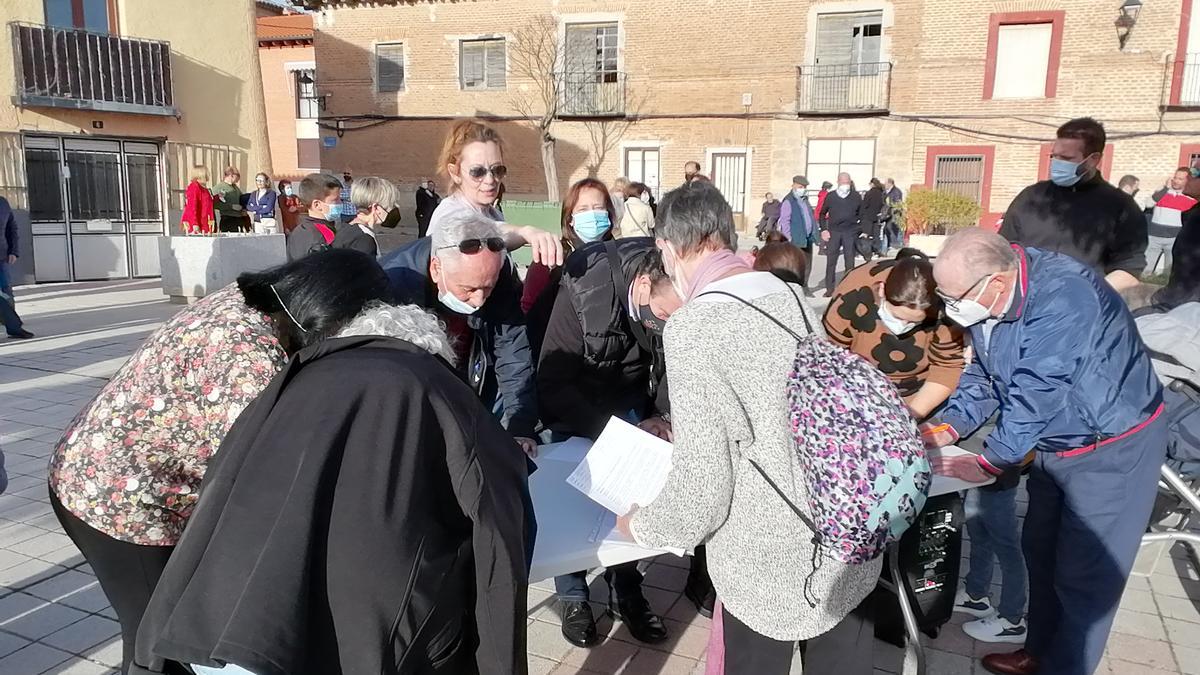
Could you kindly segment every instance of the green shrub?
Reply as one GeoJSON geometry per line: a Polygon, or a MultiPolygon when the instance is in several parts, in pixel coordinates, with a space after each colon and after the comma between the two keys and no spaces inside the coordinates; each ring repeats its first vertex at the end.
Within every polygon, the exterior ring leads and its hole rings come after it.
{"type": "Polygon", "coordinates": [[[945,190],[935,190],[924,188],[917,188],[910,191],[901,206],[905,231],[911,234],[946,234],[977,225],[982,209],[974,200],[956,193],[945,190]]]}

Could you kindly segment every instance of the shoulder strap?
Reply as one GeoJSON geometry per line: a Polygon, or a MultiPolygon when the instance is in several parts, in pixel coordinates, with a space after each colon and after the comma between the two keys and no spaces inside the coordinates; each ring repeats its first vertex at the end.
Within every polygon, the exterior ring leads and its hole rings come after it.
{"type": "Polygon", "coordinates": [[[635,338],[644,349],[653,352],[653,344],[650,339],[640,321],[634,320],[628,316],[632,308],[626,307],[630,286],[625,276],[617,249],[617,241],[610,240],[605,243],[605,249],[610,267],[610,274],[614,287],[615,298],[619,309],[623,309],[624,318],[630,326],[635,338]]]}
{"type": "Polygon", "coordinates": [[[752,459],[748,459],[749,462],[768,484],[781,498],[800,520],[816,535],[818,531],[814,522],[799,509],[783,492],[759,464],[752,459]]]}
{"type": "MultiPolygon", "coordinates": [[[[746,300],[734,294],[724,291],[716,290],[703,292],[698,297],[702,297],[706,295],[722,295],[730,297],[759,313],[793,336],[798,341],[804,339],[798,334],[769,313],[746,300]]],[[[814,335],[814,329],[806,314],[803,303],[790,284],[780,280],[788,291],[792,294],[798,305],[802,319],[806,325],[809,335],[814,335]]]]}

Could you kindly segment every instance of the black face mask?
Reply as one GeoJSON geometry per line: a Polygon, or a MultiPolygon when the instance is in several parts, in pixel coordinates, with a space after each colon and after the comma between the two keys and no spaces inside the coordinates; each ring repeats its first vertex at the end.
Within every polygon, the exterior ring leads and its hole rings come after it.
{"type": "Polygon", "coordinates": [[[655,334],[660,335],[663,333],[666,321],[655,315],[649,305],[643,305],[638,308],[638,318],[646,329],[655,334]]]}
{"type": "Polygon", "coordinates": [[[401,210],[397,207],[395,207],[388,211],[387,215],[380,225],[384,228],[394,228],[401,222],[401,210]]]}

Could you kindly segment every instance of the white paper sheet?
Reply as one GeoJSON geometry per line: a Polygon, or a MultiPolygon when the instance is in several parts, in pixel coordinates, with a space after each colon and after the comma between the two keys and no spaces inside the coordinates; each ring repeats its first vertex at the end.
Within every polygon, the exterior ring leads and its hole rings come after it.
{"type": "MultiPolygon", "coordinates": [[[[935,474],[932,478],[929,494],[930,497],[977,488],[995,482],[995,477],[991,478],[981,483],[972,483],[952,477],[935,474]]],[[[939,456],[946,457],[975,454],[954,445],[949,445],[938,449],[927,451],[927,457],[931,462],[939,456]]]]}
{"type": "Polygon", "coordinates": [[[665,484],[671,465],[672,444],[615,417],[610,421],[577,468],[567,479],[568,483],[616,515],[627,514],[635,504],[645,506],[653,502],[665,484]]]}

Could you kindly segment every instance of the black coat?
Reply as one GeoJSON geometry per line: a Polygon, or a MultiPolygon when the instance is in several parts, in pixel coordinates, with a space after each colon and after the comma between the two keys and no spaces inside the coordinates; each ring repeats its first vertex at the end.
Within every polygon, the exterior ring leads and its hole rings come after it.
{"type": "Polygon", "coordinates": [[[376,239],[362,230],[356,223],[343,223],[338,226],[332,245],[333,248],[344,248],[359,251],[374,257],[378,256],[378,245],[376,239]]]}
{"type": "Polygon", "coordinates": [[[635,269],[642,259],[655,246],[653,238],[626,238],[614,242],[625,282],[619,289],[614,282],[605,242],[590,243],[573,252],[566,262],[543,339],[537,373],[539,409],[546,424],[555,431],[593,438],[598,436],[611,416],[625,417],[632,410],[640,417],[663,412],[654,399],[664,373],[661,339],[645,331],[639,336],[629,315],[628,296],[635,269]]]}
{"type": "Polygon", "coordinates": [[[397,339],[368,336],[328,340],[301,351],[235,423],[208,469],[197,506],[148,606],[138,637],[137,672],[161,672],[163,659],[207,665],[232,662],[261,675],[325,675],[466,673],[525,674],[527,467],[524,456],[474,394],[444,363],[415,346],[397,339]]]}
{"type": "Polygon", "coordinates": [[[415,199],[416,203],[416,207],[415,214],[418,221],[426,221],[430,218],[440,202],[442,198],[434,192],[432,193],[423,187],[417,190],[415,199]]]}
{"type": "Polygon", "coordinates": [[[1162,310],[1169,310],[1189,302],[1200,302],[1200,203],[1182,214],[1182,227],[1175,240],[1172,251],[1173,261],[1167,285],[1154,295],[1153,302],[1162,310]]]}
{"type": "Polygon", "coordinates": [[[861,222],[865,225],[872,225],[877,224],[880,220],[881,213],[884,209],[885,203],[885,196],[882,188],[872,187],[864,194],[860,214],[861,222]]]}
{"type": "Polygon", "coordinates": [[[336,234],[336,228],[328,221],[313,218],[306,213],[299,215],[297,227],[286,235],[286,250],[289,261],[294,261],[304,257],[313,252],[325,249],[329,245],[314,223],[320,223],[336,234]]]}
{"type": "Polygon", "coordinates": [[[1138,277],[1146,265],[1145,252],[1148,242],[1148,226],[1146,218],[1130,196],[1107,182],[1098,175],[1070,187],[1061,187],[1048,180],[1035,183],[1019,193],[1005,213],[999,233],[1013,243],[1069,255],[1091,267],[1102,276],[1120,269],[1138,277]]]}

